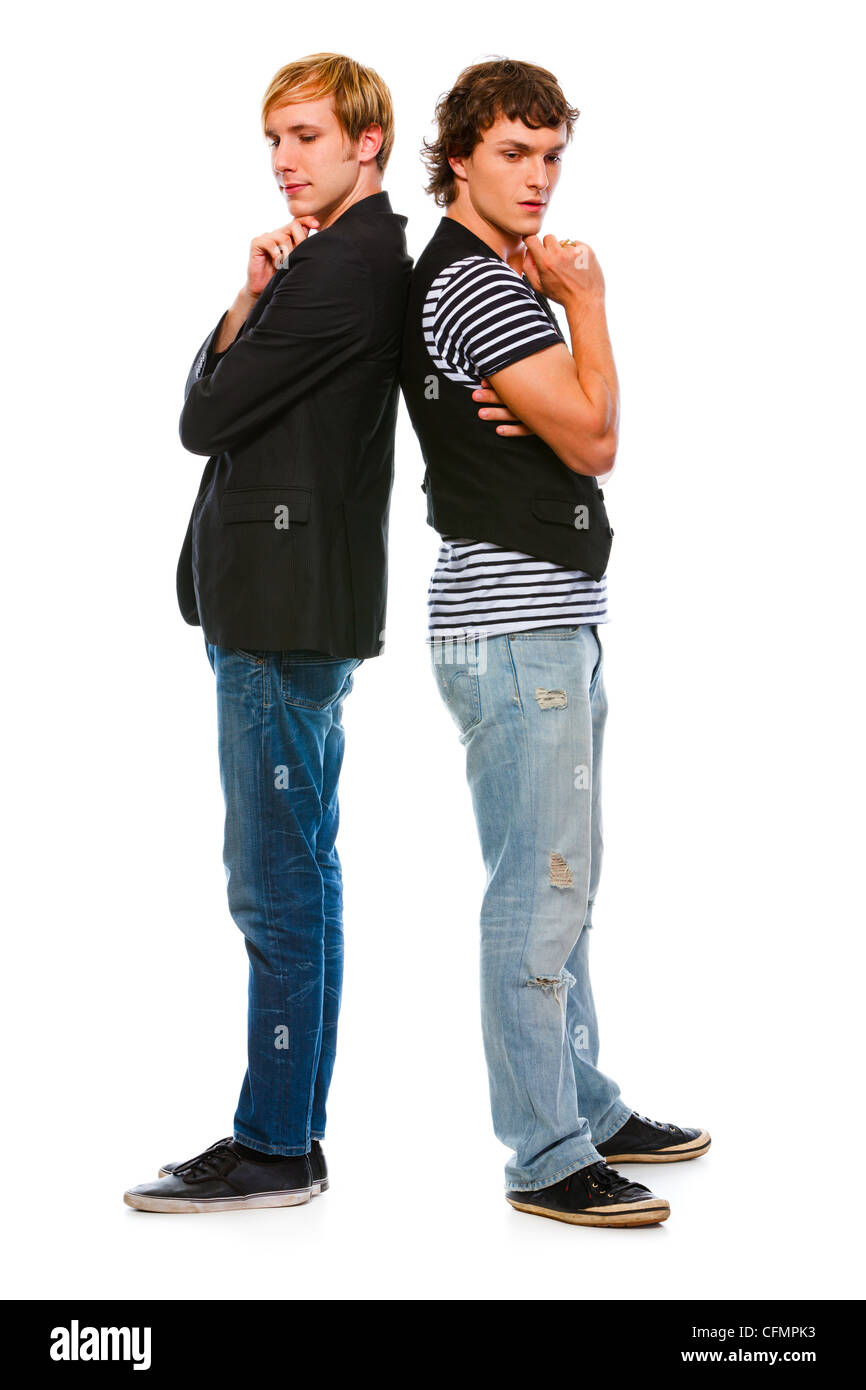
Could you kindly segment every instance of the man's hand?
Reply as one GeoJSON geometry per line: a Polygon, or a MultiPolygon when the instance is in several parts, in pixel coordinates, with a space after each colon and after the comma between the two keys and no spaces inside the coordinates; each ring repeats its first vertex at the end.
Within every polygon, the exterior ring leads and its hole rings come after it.
{"type": "Polygon", "coordinates": [[[320,224],[314,216],[305,216],[293,220],[284,226],[255,238],[251,242],[246,283],[238,293],[232,306],[226,313],[214,346],[214,353],[222,353],[234,342],[257,300],[277,270],[284,268],[286,261],[292,250],[306,238],[310,230],[320,224]]]}
{"type": "Polygon", "coordinates": [[[533,431],[510,412],[494,389],[490,385],[487,378],[482,378],[481,387],[472,391],[474,401],[485,402],[485,408],[479,409],[478,414],[481,419],[501,421],[497,426],[496,432],[502,435],[520,436],[533,435],[533,431]]]}
{"type": "Polygon", "coordinates": [[[273,231],[254,238],[251,243],[245,292],[252,299],[257,299],[277,270],[283,269],[292,250],[306,238],[310,230],[319,226],[318,219],[312,216],[303,216],[273,231]]]}
{"type": "Polygon", "coordinates": [[[524,262],[524,272],[534,290],[563,305],[584,309],[596,308],[604,302],[605,284],[600,265],[592,249],[586,243],[574,242],[564,245],[552,235],[545,236],[542,242],[535,234],[523,238],[527,251],[524,262]]]}

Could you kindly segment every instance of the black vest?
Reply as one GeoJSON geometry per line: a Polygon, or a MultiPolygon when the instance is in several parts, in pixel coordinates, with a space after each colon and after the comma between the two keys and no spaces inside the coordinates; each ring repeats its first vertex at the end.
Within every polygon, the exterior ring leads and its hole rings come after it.
{"type": "MultiPolygon", "coordinates": [[[[423,322],[424,301],[435,279],[451,263],[467,256],[482,255],[498,259],[495,251],[457,220],[443,215],[436,232],[414,266],[403,343],[400,384],[426,466],[423,488],[427,495],[427,522],[440,533],[486,541],[601,578],[605,573],[613,535],[596,478],[572,472],[538,435],[514,437],[497,435],[496,424],[478,417],[479,403],[472,399],[473,386],[452,381],[435,364],[426,345],[423,322]]],[[[562,339],[557,320],[543,295],[535,295],[562,339]]]]}

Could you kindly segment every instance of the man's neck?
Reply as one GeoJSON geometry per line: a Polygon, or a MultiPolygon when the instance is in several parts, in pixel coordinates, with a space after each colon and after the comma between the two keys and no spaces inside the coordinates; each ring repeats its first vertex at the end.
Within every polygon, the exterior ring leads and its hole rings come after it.
{"type": "Polygon", "coordinates": [[[445,216],[460,223],[486,243],[498,256],[509,264],[518,274],[522,274],[526,249],[522,237],[490,222],[480,215],[468,199],[458,193],[458,198],[450,206],[445,216]]]}
{"type": "Polygon", "coordinates": [[[381,178],[377,180],[360,180],[340,202],[335,208],[320,218],[319,230],[323,230],[333,224],[349,207],[365,198],[383,192],[381,178]]]}

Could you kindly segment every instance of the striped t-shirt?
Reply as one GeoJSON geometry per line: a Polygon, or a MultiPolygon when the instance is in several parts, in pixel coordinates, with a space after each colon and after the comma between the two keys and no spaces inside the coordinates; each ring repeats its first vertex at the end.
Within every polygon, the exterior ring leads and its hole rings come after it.
{"type": "MultiPolygon", "coordinates": [[[[430,638],[459,638],[581,623],[601,623],[608,620],[606,575],[596,582],[587,574],[484,541],[445,535],[428,590],[428,632],[430,638]]],[[[503,261],[477,254],[456,260],[435,278],[424,304],[424,330],[428,351],[438,370],[473,391],[483,378],[564,339],[553,314],[527,281],[503,261]]]]}

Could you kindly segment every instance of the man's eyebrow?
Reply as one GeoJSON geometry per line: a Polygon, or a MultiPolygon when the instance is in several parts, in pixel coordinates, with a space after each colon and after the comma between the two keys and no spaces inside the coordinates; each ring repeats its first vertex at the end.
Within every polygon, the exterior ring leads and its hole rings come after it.
{"type": "MultiPolygon", "coordinates": [[[[496,142],[497,148],[510,148],[519,150],[525,152],[531,152],[531,148],[527,143],[517,140],[512,140],[504,139],[496,142]]],[[[560,142],[549,149],[547,153],[559,152],[566,148],[566,142],[560,142]]]]}
{"type": "MultiPolygon", "coordinates": [[[[322,128],[308,122],[301,122],[287,127],[287,131],[291,133],[306,130],[314,131],[318,133],[322,133],[322,128]]],[[[266,136],[276,136],[277,132],[269,128],[265,132],[266,136]]]]}

